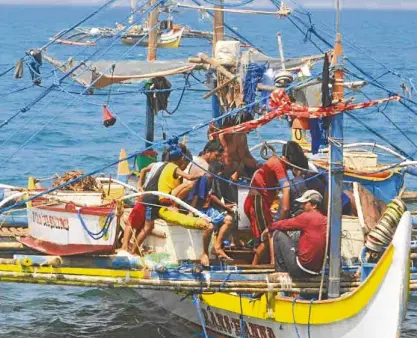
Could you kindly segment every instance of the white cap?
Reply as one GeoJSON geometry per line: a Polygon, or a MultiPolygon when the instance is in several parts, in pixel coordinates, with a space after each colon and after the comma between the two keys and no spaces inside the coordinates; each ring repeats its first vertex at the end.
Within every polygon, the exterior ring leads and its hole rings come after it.
{"type": "Polygon", "coordinates": [[[307,190],[302,196],[296,199],[297,202],[302,203],[309,202],[309,201],[319,204],[322,202],[323,198],[321,194],[318,191],[314,190],[307,190]]]}

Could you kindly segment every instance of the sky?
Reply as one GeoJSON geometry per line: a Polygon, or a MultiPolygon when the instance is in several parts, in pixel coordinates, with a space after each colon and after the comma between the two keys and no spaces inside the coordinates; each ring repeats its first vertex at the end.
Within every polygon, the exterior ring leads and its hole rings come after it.
{"type": "MultiPolygon", "coordinates": [[[[341,0],[342,8],[377,9],[410,9],[417,10],[417,0],[341,0]]],[[[34,5],[39,4],[62,5],[98,5],[104,3],[106,0],[0,0],[0,4],[8,4],[25,5],[32,4],[34,5]]],[[[288,5],[292,8],[297,7],[294,3],[310,8],[333,8],[334,6],[335,0],[287,0],[288,5]]],[[[254,7],[261,7],[265,8],[270,2],[267,0],[254,0],[254,7]]],[[[119,0],[120,5],[128,5],[129,0],[119,0]]]]}

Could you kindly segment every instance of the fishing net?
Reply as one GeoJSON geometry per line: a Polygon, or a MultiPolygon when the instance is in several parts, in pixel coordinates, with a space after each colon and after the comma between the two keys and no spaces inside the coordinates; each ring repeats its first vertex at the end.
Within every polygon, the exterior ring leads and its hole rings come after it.
{"type": "MultiPolygon", "coordinates": [[[[96,181],[94,177],[88,176],[74,183],[70,184],[65,187],[66,190],[79,191],[98,191],[100,190],[96,181]]],[[[64,175],[59,177],[55,179],[53,183],[53,187],[55,187],[77,178],[83,175],[83,171],[71,171],[64,173],[64,175]]]]}

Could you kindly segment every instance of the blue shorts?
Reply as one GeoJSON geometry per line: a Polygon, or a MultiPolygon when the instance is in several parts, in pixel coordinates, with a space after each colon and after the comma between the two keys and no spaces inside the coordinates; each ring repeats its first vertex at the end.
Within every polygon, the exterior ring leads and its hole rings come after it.
{"type": "Polygon", "coordinates": [[[212,207],[210,207],[208,208],[200,209],[200,211],[206,215],[211,218],[212,221],[211,222],[214,226],[216,230],[219,230],[220,227],[223,223],[225,219],[226,215],[222,213],[218,210],[212,207]]]}

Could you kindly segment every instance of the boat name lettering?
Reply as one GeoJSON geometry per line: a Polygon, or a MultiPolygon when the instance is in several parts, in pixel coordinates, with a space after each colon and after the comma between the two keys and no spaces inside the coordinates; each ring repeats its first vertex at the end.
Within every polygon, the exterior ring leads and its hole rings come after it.
{"type": "Polygon", "coordinates": [[[64,217],[55,216],[42,214],[32,211],[32,218],[33,222],[48,227],[52,229],[56,229],[69,230],[69,222],[68,218],[64,217]]]}
{"type": "MultiPolygon", "coordinates": [[[[207,328],[217,331],[221,331],[238,337],[242,336],[241,331],[241,323],[239,318],[233,318],[213,311],[209,308],[202,310],[205,322],[207,328]]],[[[250,338],[276,338],[272,328],[257,324],[243,321],[245,332],[245,337],[250,338]]]]}

